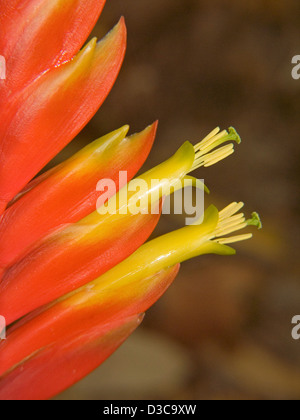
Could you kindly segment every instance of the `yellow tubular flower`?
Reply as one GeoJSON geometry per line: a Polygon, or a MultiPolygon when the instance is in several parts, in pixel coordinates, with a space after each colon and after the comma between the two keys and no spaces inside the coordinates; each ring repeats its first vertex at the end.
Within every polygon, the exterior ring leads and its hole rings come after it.
{"type": "Polygon", "coordinates": [[[249,226],[263,227],[262,226],[258,213],[253,213],[251,219],[246,220],[244,214],[235,214],[245,205],[242,203],[233,203],[223,210],[219,212],[215,206],[211,206],[206,210],[203,223],[200,225],[188,226],[155,239],[141,246],[137,251],[124,261],[94,281],[83,287],[75,291],[73,295],[69,295],[71,300],[91,305],[93,299],[95,304],[106,288],[118,288],[126,284],[135,283],[135,284],[145,278],[153,276],[161,271],[192,258],[205,254],[212,253],[222,255],[233,255],[236,251],[225,244],[228,244],[252,238],[252,233],[225,237],[249,226]]]}
{"type": "MultiPolygon", "coordinates": [[[[98,209],[98,213],[104,215],[108,213],[113,213],[115,208],[117,213],[126,214],[133,204],[139,201],[142,208],[148,208],[165,195],[169,195],[171,186],[173,192],[183,187],[182,180],[189,180],[190,184],[195,186],[196,182],[195,178],[188,176],[188,174],[201,167],[207,167],[217,163],[229,156],[234,152],[234,147],[233,143],[220,147],[219,146],[227,142],[235,142],[240,145],[241,138],[232,126],[228,131],[224,130],[220,133],[220,128],[216,128],[202,141],[194,146],[188,141],[183,144],[171,158],[143,174],[129,183],[123,189],[104,205],[98,209]],[[142,181],[148,188],[136,192],[142,181]],[[157,183],[152,182],[157,179],[157,183]]],[[[98,214],[94,213],[84,220],[95,223],[98,214]]]]}

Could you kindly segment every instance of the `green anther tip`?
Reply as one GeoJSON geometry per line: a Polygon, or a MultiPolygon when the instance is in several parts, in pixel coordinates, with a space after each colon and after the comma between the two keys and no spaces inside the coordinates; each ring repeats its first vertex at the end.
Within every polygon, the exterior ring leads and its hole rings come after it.
{"type": "Polygon", "coordinates": [[[257,212],[253,212],[252,215],[252,219],[248,220],[247,223],[250,226],[254,226],[260,229],[263,227],[259,214],[257,212]]]}
{"type": "Polygon", "coordinates": [[[231,127],[228,129],[229,133],[229,140],[235,141],[238,144],[242,143],[240,142],[242,141],[240,136],[235,129],[236,128],[231,127]]]}

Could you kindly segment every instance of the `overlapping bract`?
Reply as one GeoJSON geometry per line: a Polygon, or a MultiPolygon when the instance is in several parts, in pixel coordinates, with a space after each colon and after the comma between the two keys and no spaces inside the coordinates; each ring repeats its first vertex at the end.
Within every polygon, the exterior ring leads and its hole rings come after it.
{"type": "Polygon", "coordinates": [[[142,316],[133,316],[133,317],[112,321],[108,324],[92,322],[84,325],[84,329],[79,330],[71,325],[71,333],[40,349],[30,357],[15,366],[14,369],[9,370],[2,376],[0,384],[0,400],[41,400],[48,399],[67,388],[87,375],[107,359],[140,324],[142,320],[142,316]]]}
{"type": "Polygon", "coordinates": [[[227,236],[250,225],[261,226],[256,212],[249,221],[238,213],[243,203],[234,203],[220,212],[213,206],[207,210],[202,225],[189,226],[144,244],[154,229],[160,217],[163,198],[168,193],[166,187],[187,179],[194,185],[195,179],[188,174],[201,166],[211,166],[233,153],[233,143],[222,146],[226,142],[241,142],[234,128],[222,132],[217,128],[195,147],[187,141],[170,159],[138,177],[149,186],[137,195],[145,210],[137,214],[130,213],[130,193],[125,203],[114,214],[97,213],[96,206],[99,196],[96,186],[99,179],[108,178],[115,182],[117,195],[106,195],[108,206],[130,186],[119,183],[119,171],[127,171],[128,182],[133,178],[146,160],[154,141],[157,127],[157,122],[134,136],[126,137],[129,127],[125,126],[94,142],[65,162],[33,180],[34,176],[74,137],[93,116],[108,94],[121,67],[126,47],[126,30],[124,19],[98,44],[94,38],[78,53],[104,6],[105,0],[0,0],[0,54],[7,57],[7,80],[0,82],[0,311],[10,325],[7,336],[0,344],[0,399],[47,399],[62,391],[92,371],[114,351],[142,321],[142,313],[161,297],[177,275],[180,263],[190,258],[207,253],[230,255],[235,251],[226,244],[250,238],[252,234],[227,236]],[[160,180],[154,189],[151,183],[152,179],[160,180]]]}
{"type": "Polygon", "coordinates": [[[127,178],[129,182],[141,167],[149,154],[155,138],[157,122],[140,133],[126,138],[129,127],[125,126],[97,140],[89,145],[65,162],[42,175],[29,184],[27,188],[5,212],[0,225],[0,267],[4,268],[12,265],[17,260],[22,258],[35,243],[53,231],[61,230],[67,225],[78,221],[96,210],[96,203],[100,193],[96,191],[97,182],[101,179],[112,179],[118,188],[125,186],[119,184],[119,171],[127,171],[127,178]]]}
{"type": "MultiPolygon", "coordinates": [[[[46,58],[39,76],[29,70],[33,77],[30,83],[23,81],[14,94],[16,83],[11,81],[14,77],[15,71],[10,69],[10,62],[14,60],[19,63],[19,54],[1,47],[0,55],[7,55],[7,79],[0,82],[1,101],[0,134],[0,215],[9,202],[60,150],[68,144],[91,119],[102,104],[114,84],[124,58],[126,43],[126,29],[123,17],[118,24],[99,44],[96,39],[92,39],[85,48],[70,61],[70,55],[80,45],[92,28],[95,18],[99,13],[99,1],[89,1],[90,7],[94,5],[96,13],[92,19],[86,19],[85,28],[66,56],[62,62],[57,57],[64,55],[64,43],[55,44],[52,61],[46,58]],[[14,89],[9,86],[12,82],[14,89]]],[[[86,6],[84,1],[68,1],[73,18],[64,22],[64,42],[70,44],[69,38],[78,37],[77,28],[80,24],[82,17],[81,10],[86,6]]],[[[34,17],[38,20],[44,18],[44,14],[51,3],[58,3],[59,10],[47,17],[50,23],[56,27],[56,17],[61,18],[61,10],[66,11],[65,2],[54,0],[36,7],[36,1],[18,2],[12,13],[19,7],[22,13],[23,4],[34,8],[34,17]]],[[[26,50],[22,56],[24,62],[21,68],[44,55],[39,50],[29,46],[31,54],[27,55],[26,50]]],[[[29,38],[38,39],[39,29],[36,34],[35,20],[27,29],[29,38]]],[[[8,11],[1,19],[11,22],[13,18],[8,11]]],[[[21,17],[24,25],[28,22],[26,12],[21,17]]],[[[48,30],[41,24],[40,31],[48,30]]],[[[17,31],[17,41],[21,36],[17,31]]],[[[7,27],[3,23],[3,30],[7,27]]],[[[43,51],[49,51],[44,47],[43,51]]],[[[53,39],[57,40],[56,34],[53,39]]]]}
{"type": "Polygon", "coordinates": [[[8,96],[12,92],[17,93],[42,73],[72,59],[86,40],[97,20],[105,4],[105,0],[87,0],[83,1],[73,0],[36,0],[32,1],[22,0],[0,0],[0,26],[1,30],[0,45],[1,54],[6,58],[9,77],[4,85],[8,96]]]}

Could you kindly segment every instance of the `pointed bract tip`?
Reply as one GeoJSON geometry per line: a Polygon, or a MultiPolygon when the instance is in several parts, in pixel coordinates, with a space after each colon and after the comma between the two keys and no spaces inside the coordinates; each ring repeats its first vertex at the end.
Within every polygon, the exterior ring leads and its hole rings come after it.
{"type": "Polygon", "coordinates": [[[138,315],[136,320],[137,322],[138,327],[143,321],[145,317],[145,313],[142,313],[138,315]]]}
{"type": "Polygon", "coordinates": [[[65,78],[63,82],[65,86],[73,80],[75,81],[79,77],[84,74],[91,64],[94,56],[97,43],[97,38],[93,38],[73,59],[62,68],[64,70],[65,68],[67,78],[65,78]]]}
{"type": "Polygon", "coordinates": [[[142,132],[147,133],[147,132],[151,133],[151,136],[152,134],[155,139],[158,127],[158,121],[155,121],[155,122],[146,127],[144,131],[142,132]]]}
{"type": "Polygon", "coordinates": [[[106,35],[103,39],[98,40],[97,45],[98,46],[109,37],[119,33],[120,34],[125,38],[125,42],[126,42],[127,34],[127,29],[125,21],[125,18],[122,16],[118,22],[106,35]]]}
{"type": "Polygon", "coordinates": [[[157,130],[158,129],[159,121],[160,120],[158,120],[154,121],[151,125],[153,127],[157,130]]]}
{"type": "Polygon", "coordinates": [[[126,124],[126,125],[123,126],[118,129],[120,130],[116,130],[121,134],[125,136],[123,137],[127,136],[128,133],[130,129],[130,126],[126,124]]]}
{"type": "Polygon", "coordinates": [[[85,45],[73,60],[74,61],[72,62],[77,61],[82,57],[88,54],[92,54],[95,50],[97,43],[97,39],[98,38],[94,37],[85,45]]]}
{"type": "Polygon", "coordinates": [[[158,129],[158,126],[159,122],[157,119],[156,121],[149,125],[148,129],[151,131],[153,130],[153,133],[155,137],[158,129]]]}

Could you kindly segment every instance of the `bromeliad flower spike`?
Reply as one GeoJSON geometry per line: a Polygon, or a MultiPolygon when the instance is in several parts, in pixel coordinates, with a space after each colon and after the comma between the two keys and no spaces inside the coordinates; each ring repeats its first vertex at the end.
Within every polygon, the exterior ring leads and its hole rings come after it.
{"type": "Polygon", "coordinates": [[[124,19],[100,42],[94,39],[81,48],[102,11],[105,0],[0,0],[0,55],[6,59],[6,79],[0,81],[0,316],[5,317],[8,326],[6,340],[0,341],[0,399],[48,399],[80,380],[108,358],[140,324],[144,313],[160,298],[174,280],[183,261],[208,253],[231,255],[236,252],[228,244],[252,238],[252,233],[234,234],[251,226],[262,227],[256,212],[247,220],[241,210],[243,203],[233,203],[220,212],[213,205],[206,210],[203,221],[147,242],[160,217],[164,195],[168,194],[166,184],[180,189],[185,179],[196,185],[197,180],[189,174],[196,169],[213,165],[234,153],[234,143],[240,144],[240,138],[233,128],[221,131],[218,127],[196,145],[186,142],[171,158],[138,177],[134,178],[148,156],[156,135],[157,121],[138,134],[127,136],[130,127],[125,126],[95,141],[63,163],[36,178],[37,173],[85,126],[105,100],[120,70],[126,47],[126,29],[124,19]],[[141,211],[137,214],[130,212],[133,182],[144,182],[148,188],[137,193],[141,211]],[[108,178],[116,184],[115,192],[101,195],[96,188],[98,181],[108,178]],[[127,200],[117,206],[114,214],[108,214],[107,210],[125,194],[127,200]],[[126,170],[128,184],[120,182],[119,174],[126,170]],[[151,181],[159,180],[154,189],[151,181]]]}

